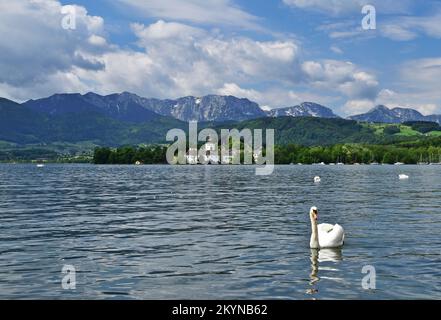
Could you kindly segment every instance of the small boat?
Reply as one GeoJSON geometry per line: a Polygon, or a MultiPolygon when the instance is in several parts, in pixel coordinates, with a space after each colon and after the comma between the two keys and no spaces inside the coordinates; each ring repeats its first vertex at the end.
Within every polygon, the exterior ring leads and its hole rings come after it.
{"type": "Polygon", "coordinates": [[[314,182],[316,183],[320,183],[321,182],[321,178],[319,176],[315,176],[317,177],[314,177],[314,182]]]}
{"type": "Polygon", "coordinates": [[[42,168],[46,166],[43,164],[37,164],[37,168],[42,168]]]}
{"type": "Polygon", "coordinates": [[[374,162],[370,163],[370,165],[379,165],[379,163],[377,162],[374,162]]]}
{"type": "Polygon", "coordinates": [[[337,165],[344,165],[344,163],[340,162],[338,162],[337,165]]]}
{"type": "Polygon", "coordinates": [[[403,165],[405,164],[401,162],[397,162],[393,165],[403,165]]]}
{"type": "Polygon", "coordinates": [[[400,174],[399,177],[400,180],[405,180],[409,179],[409,176],[404,174],[400,174]]]}

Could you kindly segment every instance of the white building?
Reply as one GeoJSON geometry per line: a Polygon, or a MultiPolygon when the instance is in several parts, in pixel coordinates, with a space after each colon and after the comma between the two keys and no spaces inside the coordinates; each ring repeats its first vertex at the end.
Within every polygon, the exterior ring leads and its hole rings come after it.
{"type": "Polygon", "coordinates": [[[222,156],[222,162],[220,163],[227,165],[232,163],[232,157],[229,155],[226,155],[222,156]]]}
{"type": "Polygon", "coordinates": [[[253,154],[253,159],[255,163],[259,163],[259,162],[263,157],[263,152],[261,148],[260,148],[256,150],[255,150],[253,154]]]}
{"type": "Polygon", "coordinates": [[[220,160],[220,158],[218,154],[217,147],[215,143],[208,141],[204,146],[202,150],[201,148],[202,157],[202,161],[199,161],[199,151],[195,148],[190,148],[186,156],[187,164],[193,165],[201,163],[201,162],[205,164],[219,164],[220,160]]]}
{"type": "Polygon", "coordinates": [[[186,156],[187,164],[194,165],[198,164],[198,150],[195,148],[190,148],[189,151],[186,156]]]}
{"type": "Polygon", "coordinates": [[[220,161],[217,148],[217,145],[209,140],[205,145],[204,159],[204,163],[211,164],[219,164],[220,161]]]}

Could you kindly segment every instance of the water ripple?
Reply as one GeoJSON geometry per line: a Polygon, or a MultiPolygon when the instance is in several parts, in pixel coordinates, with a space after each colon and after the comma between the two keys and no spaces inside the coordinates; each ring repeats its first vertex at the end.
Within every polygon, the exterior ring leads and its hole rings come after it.
{"type": "Polygon", "coordinates": [[[441,171],[439,166],[278,166],[274,174],[267,177],[255,176],[253,167],[223,166],[194,167],[140,166],[47,165],[43,170],[31,165],[0,165],[0,298],[27,299],[31,298],[68,299],[81,298],[104,299],[327,299],[400,299],[441,298],[441,239],[438,231],[441,226],[441,171]],[[347,233],[347,242],[342,252],[312,251],[308,247],[310,230],[308,212],[311,205],[319,206],[322,220],[343,224],[347,233]],[[65,263],[76,267],[77,289],[69,292],[61,288],[62,268],[65,263]],[[364,265],[374,265],[377,272],[377,290],[365,291],[361,285],[364,265]],[[398,181],[399,172],[410,176],[409,181],[398,181]],[[322,182],[317,185],[311,182],[315,175],[321,176],[322,182]]]}

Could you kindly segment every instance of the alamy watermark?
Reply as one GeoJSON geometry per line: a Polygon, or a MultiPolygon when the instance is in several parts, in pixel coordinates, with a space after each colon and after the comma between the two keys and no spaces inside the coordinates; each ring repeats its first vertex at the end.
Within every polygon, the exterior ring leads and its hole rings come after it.
{"type": "Polygon", "coordinates": [[[372,5],[366,5],[362,7],[362,11],[360,12],[365,15],[363,19],[362,20],[361,25],[363,30],[376,30],[376,8],[372,5]]]}
{"type": "Polygon", "coordinates": [[[61,13],[63,17],[61,21],[61,27],[65,30],[76,30],[77,26],[76,22],[77,20],[76,10],[75,6],[71,6],[67,5],[68,6],[63,6],[61,9],[61,13]]]}
{"type": "Polygon", "coordinates": [[[374,266],[370,265],[367,265],[362,268],[362,273],[367,275],[363,277],[362,282],[362,288],[366,290],[375,290],[376,288],[376,270],[374,266]]]}
{"type": "Polygon", "coordinates": [[[62,279],[61,284],[62,289],[67,290],[75,290],[76,288],[76,268],[72,265],[64,265],[61,271],[63,275],[64,275],[62,279]]]}
{"type": "Polygon", "coordinates": [[[256,175],[271,175],[274,170],[274,129],[265,129],[265,144],[263,144],[263,129],[257,129],[252,130],[245,128],[240,131],[237,129],[224,129],[220,130],[220,138],[217,131],[213,129],[203,129],[198,134],[198,129],[197,122],[189,122],[189,140],[187,144],[187,135],[185,131],[181,129],[173,129],[168,132],[166,138],[170,142],[175,142],[167,149],[167,162],[172,165],[197,164],[209,164],[236,165],[243,164],[248,165],[255,164],[259,166],[256,169],[256,175]],[[205,143],[198,149],[198,142],[205,143]]]}

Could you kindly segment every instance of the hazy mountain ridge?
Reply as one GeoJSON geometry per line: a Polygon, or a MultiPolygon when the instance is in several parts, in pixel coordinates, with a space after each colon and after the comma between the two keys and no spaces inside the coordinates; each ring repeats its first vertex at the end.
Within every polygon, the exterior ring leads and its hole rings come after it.
{"type": "Polygon", "coordinates": [[[210,121],[240,121],[258,118],[266,116],[266,113],[260,108],[258,104],[247,99],[240,99],[233,96],[227,96],[210,95],[198,98],[192,96],[180,98],[176,100],[158,100],[151,102],[148,107],[152,110],[164,116],[171,116],[182,121],[199,121],[203,122],[210,121]]]}
{"type": "Polygon", "coordinates": [[[311,102],[305,102],[298,105],[290,107],[275,109],[268,111],[268,115],[272,117],[290,116],[293,117],[309,117],[332,118],[340,118],[338,115],[334,114],[333,110],[327,107],[311,102]]]}
{"type": "Polygon", "coordinates": [[[425,116],[418,111],[410,108],[405,108],[399,107],[390,109],[383,105],[379,105],[372,109],[366,113],[358,115],[350,116],[349,119],[359,121],[366,122],[389,123],[402,123],[410,121],[431,121],[441,123],[441,115],[431,115],[425,116]]]}
{"type": "Polygon", "coordinates": [[[224,96],[210,95],[198,98],[190,96],[176,99],[177,100],[166,99],[164,100],[144,98],[134,94],[126,92],[119,94],[114,94],[103,96],[91,92],[84,95],[76,94],[57,94],[50,97],[36,100],[31,100],[23,104],[25,106],[36,111],[40,111],[52,115],[87,111],[91,110],[103,113],[118,120],[138,122],[148,121],[153,119],[159,115],[170,117],[183,121],[199,121],[203,122],[210,121],[239,121],[253,119],[266,116],[266,113],[260,108],[258,104],[247,99],[241,99],[231,96],[224,96]]]}
{"type": "Polygon", "coordinates": [[[103,96],[93,93],[88,93],[84,95],[76,94],[57,94],[50,97],[36,100],[30,100],[22,105],[36,111],[42,112],[51,116],[57,116],[71,113],[94,112],[101,113],[114,119],[123,121],[136,122],[142,122],[154,120],[159,118],[158,114],[143,106],[143,98],[137,96],[129,93],[115,94],[103,96]]]}

